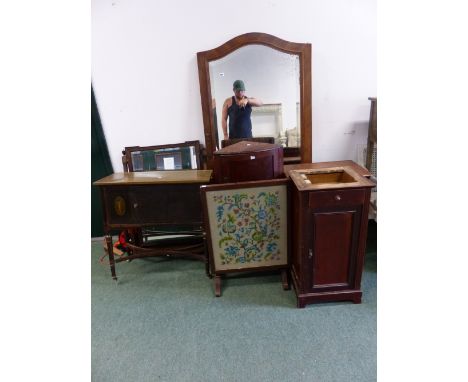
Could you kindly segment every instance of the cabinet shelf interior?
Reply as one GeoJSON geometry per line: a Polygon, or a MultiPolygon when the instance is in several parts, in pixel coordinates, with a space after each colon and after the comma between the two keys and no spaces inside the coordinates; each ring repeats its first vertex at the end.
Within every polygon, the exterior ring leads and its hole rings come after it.
{"type": "Polygon", "coordinates": [[[326,172],[322,172],[303,174],[303,176],[313,184],[320,184],[349,183],[356,182],[356,179],[343,170],[337,170],[339,171],[326,172]]]}

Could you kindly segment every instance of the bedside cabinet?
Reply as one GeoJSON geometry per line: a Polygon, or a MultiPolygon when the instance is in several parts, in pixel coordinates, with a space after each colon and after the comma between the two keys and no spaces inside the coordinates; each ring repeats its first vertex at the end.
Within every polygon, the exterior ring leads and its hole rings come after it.
{"type": "Polygon", "coordinates": [[[292,212],[293,222],[291,275],[297,298],[297,307],[302,308],[307,304],[318,302],[350,300],[360,304],[362,293],[360,288],[365,250],[370,192],[375,183],[359,174],[349,166],[316,169],[291,170],[289,175],[294,184],[292,188],[292,212]]]}

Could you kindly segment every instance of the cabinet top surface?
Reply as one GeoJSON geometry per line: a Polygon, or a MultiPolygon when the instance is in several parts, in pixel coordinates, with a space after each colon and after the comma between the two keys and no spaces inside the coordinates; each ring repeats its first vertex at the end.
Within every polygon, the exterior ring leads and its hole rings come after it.
{"type": "Polygon", "coordinates": [[[361,175],[349,166],[339,166],[335,167],[314,168],[295,170],[290,171],[289,176],[299,191],[305,191],[352,188],[375,187],[374,183],[361,175]]]}
{"type": "Polygon", "coordinates": [[[367,169],[363,167],[351,160],[346,160],[342,161],[317,162],[313,163],[304,163],[288,165],[285,164],[284,169],[284,173],[288,178],[290,175],[290,171],[294,170],[309,169],[321,169],[329,167],[333,167],[348,166],[361,175],[365,177],[370,177],[371,173],[367,169]]]}
{"type": "Polygon", "coordinates": [[[260,142],[246,141],[242,141],[237,143],[230,145],[217,151],[212,154],[217,155],[224,155],[244,153],[267,151],[281,147],[280,145],[273,144],[260,142]]]}
{"type": "Polygon", "coordinates": [[[168,170],[164,171],[131,172],[114,173],[94,182],[93,185],[101,186],[110,185],[130,185],[153,184],[168,184],[203,183],[209,183],[212,175],[212,170],[168,170]]]}

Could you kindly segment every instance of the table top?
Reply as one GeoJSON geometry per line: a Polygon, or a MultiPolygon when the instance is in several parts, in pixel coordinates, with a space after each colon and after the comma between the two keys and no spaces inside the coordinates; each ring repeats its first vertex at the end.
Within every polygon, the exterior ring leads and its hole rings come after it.
{"type": "Polygon", "coordinates": [[[212,170],[167,170],[165,171],[128,172],[116,173],[112,174],[94,182],[92,184],[98,186],[121,185],[137,185],[160,184],[176,184],[199,183],[209,183],[212,175],[212,170]]]}

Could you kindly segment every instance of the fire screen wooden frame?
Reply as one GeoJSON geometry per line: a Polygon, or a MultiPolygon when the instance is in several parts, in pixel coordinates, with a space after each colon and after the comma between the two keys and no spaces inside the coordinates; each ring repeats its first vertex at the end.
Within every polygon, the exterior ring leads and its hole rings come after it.
{"type": "Polygon", "coordinates": [[[289,282],[287,274],[289,263],[288,200],[289,196],[288,183],[287,179],[277,179],[275,180],[257,181],[201,186],[205,236],[209,259],[210,275],[214,274],[215,296],[221,296],[221,275],[249,271],[269,271],[280,270],[282,274],[283,289],[289,289],[289,282]]]}

